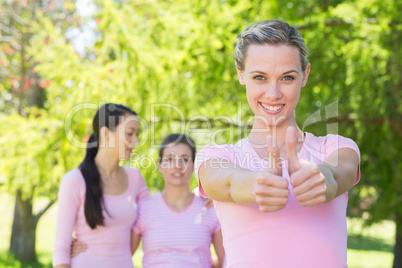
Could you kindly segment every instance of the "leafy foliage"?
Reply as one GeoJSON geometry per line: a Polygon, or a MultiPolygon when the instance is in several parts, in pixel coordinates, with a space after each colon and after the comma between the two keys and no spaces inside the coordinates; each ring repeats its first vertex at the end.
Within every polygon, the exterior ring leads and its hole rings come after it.
{"type": "MultiPolygon", "coordinates": [[[[88,47],[84,57],[78,55],[65,35],[67,27],[58,25],[46,12],[37,13],[37,19],[28,18],[30,31],[34,32],[27,53],[30,62],[34,62],[32,71],[47,83],[44,88],[46,99],[42,107],[34,112],[35,116],[23,118],[10,114],[3,106],[1,119],[9,128],[1,129],[0,150],[2,173],[8,177],[7,188],[10,192],[21,187],[27,191],[33,186],[42,189],[41,194],[54,195],[60,178],[66,170],[76,167],[83,157],[86,137],[91,133],[90,124],[98,104],[106,102],[119,102],[133,107],[142,117],[141,142],[131,163],[142,170],[149,186],[162,189],[163,183],[154,165],[157,157],[158,143],[169,133],[183,131],[193,136],[200,147],[209,142],[223,143],[234,142],[248,133],[252,116],[247,104],[244,88],[239,85],[232,56],[237,34],[246,26],[264,19],[278,18],[298,27],[310,50],[311,72],[307,86],[303,90],[297,112],[297,121],[305,130],[324,135],[329,132],[336,132],[356,140],[361,150],[361,183],[350,191],[351,214],[363,216],[370,223],[402,213],[402,184],[398,174],[402,173],[401,151],[402,115],[402,97],[401,56],[402,25],[400,13],[402,2],[395,0],[301,1],[287,2],[271,0],[259,1],[223,1],[185,0],[169,1],[136,0],[132,1],[96,1],[97,12],[91,17],[81,19],[77,27],[86,23],[96,23],[96,38],[94,47],[88,47]]],[[[11,75],[5,74],[0,86],[6,92],[0,95],[3,104],[15,86],[11,75]]],[[[8,48],[3,45],[0,64],[11,70],[15,67],[8,48]]]]}

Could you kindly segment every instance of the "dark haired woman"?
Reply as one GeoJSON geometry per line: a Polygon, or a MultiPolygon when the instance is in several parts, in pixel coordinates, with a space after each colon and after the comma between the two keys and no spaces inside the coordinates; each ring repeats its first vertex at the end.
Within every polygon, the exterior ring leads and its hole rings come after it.
{"type": "Polygon", "coordinates": [[[213,208],[207,209],[204,204],[205,200],[191,192],[189,188],[190,179],[194,171],[194,162],[196,150],[195,143],[189,136],[182,134],[171,134],[165,138],[159,151],[158,168],[162,175],[165,183],[165,189],[152,196],[140,200],[138,204],[139,210],[139,217],[133,229],[132,248],[134,253],[142,238],[142,248],[144,252],[143,267],[163,268],[168,267],[222,267],[224,260],[224,252],[220,225],[213,208]],[[218,258],[212,262],[210,248],[213,243],[218,258]]]}
{"type": "Polygon", "coordinates": [[[53,265],[58,268],[63,267],[133,267],[130,245],[130,233],[137,216],[137,201],[149,194],[142,175],[138,170],[119,166],[119,161],[129,159],[131,151],[137,143],[137,135],[139,128],[137,114],[127,107],[117,104],[105,104],[98,111],[93,120],[93,133],[88,142],[88,146],[85,158],[78,168],[70,171],[65,175],[60,186],[58,197],[58,209],[53,257],[53,265]],[[86,251],[71,259],[70,252],[73,231],[77,237],[77,241],[85,243],[88,247],[86,251]]]}

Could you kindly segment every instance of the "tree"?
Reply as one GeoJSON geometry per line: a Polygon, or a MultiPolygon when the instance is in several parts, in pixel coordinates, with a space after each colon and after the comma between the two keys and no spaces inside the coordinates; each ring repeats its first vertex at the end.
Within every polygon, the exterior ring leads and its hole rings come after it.
{"type": "Polygon", "coordinates": [[[28,52],[31,40],[38,33],[32,30],[32,26],[40,13],[48,16],[56,26],[64,30],[67,26],[64,21],[73,19],[73,5],[59,1],[37,1],[0,1],[0,45],[2,49],[0,53],[0,63],[2,67],[0,73],[0,108],[1,112],[0,116],[3,127],[0,131],[1,136],[0,141],[1,146],[0,155],[3,159],[0,165],[0,169],[6,176],[8,180],[2,187],[16,196],[15,208],[10,245],[10,251],[19,259],[25,261],[36,261],[35,244],[35,233],[38,220],[55,201],[55,195],[54,184],[58,183],[57,179],[60,175],[69,165],[63,160],[68,154],[61,155],[63,140],[53,128],[62,128],[62,124],[53,118],[48,118],[42,109],[46,104],[46,88],[50,82],[37,74],[34,69],[37,62],[32,59],[28,52]],[[37,214],[33,214],[32,207],[34,199],[42,195],[49,197],[49,203],[37,214]],[[55,150],[54,156],[49,156],[49,150],[55,150]]]}

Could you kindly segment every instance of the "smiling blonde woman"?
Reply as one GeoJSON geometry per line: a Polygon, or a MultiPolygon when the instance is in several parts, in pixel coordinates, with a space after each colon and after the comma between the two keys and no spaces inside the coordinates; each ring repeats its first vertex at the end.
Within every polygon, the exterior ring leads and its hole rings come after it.
{"type": "Polygon", "coordinates": [[[234,144],[204,147],[197,155],[195,166],[195,172],[199,180],[199,188],[202,195],[214,199],[218,218],[221,224],[228,267],[295,267],[302,268],[321,267],[332,268],[347,267],[346,251],[347,247],[346,211],[348,199],[347,191],[359,181],[360,175],[359,167],[360,155],[357,145],[351,140],[338,135],[328,135],[321,137],[302,131],[296,123],[294,111],[299,101],[301,88],[306,87],[311,65],[307,60],[307,49],[303,39],[295,28],[280,20],[269,20],[260,22],[247,28],[239,35],[234,57],[240,84],[245,85],[248,103],[254,114],[254,122],[250,135],[234,144]]]}

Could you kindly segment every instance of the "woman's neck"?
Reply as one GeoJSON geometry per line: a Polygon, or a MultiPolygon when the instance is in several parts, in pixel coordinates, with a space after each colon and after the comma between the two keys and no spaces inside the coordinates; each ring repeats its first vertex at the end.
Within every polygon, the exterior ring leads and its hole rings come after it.
{"type": "Polygon", "coordinates": [[[95,163],[101,175],[101,177],[112,178],[116,175],[119,174],[120,170],[119,161],[117,157],[113,157],[108,151],[107,153],[107,149],[100,149],[97,154],[95,158],[95,163]]]}
{"type": "Polygon", "coordinates": [[[252,129],[247,139],[250,144],[255,150],[260,157],[268,157],[267,143],[266,139],[267,135],[272,135],[275,143],[274,146],[279,147],[282,157],[287,155],[286,138],[287,127],[291,126],[295,127],[296,131],[297,146],[300,151],[302,145],[304,141],[304,134],[302,130],[298,126],[294,120],[288,123],[283,121],[280,125],[274,126],[268,126],[255,121],[253,125],[252,129]]]}
{"type": "Polygon", "coordinates": [[[188,186],[184,187],[175,187],[167,186],[161,194],[165,202],[171,209],[179,212],[185,210],[192,202],[194,197],[194,193],[193,193],[189,190],[188,186]]]}

